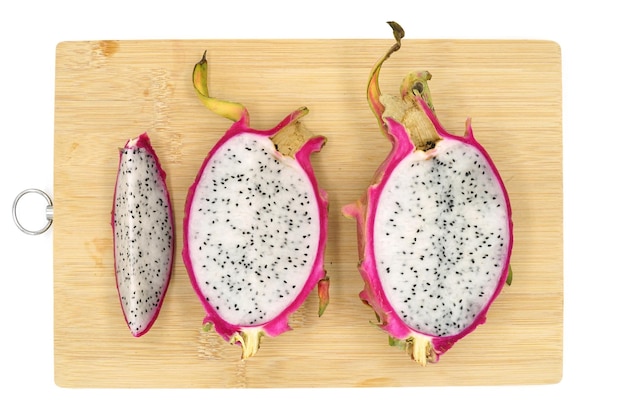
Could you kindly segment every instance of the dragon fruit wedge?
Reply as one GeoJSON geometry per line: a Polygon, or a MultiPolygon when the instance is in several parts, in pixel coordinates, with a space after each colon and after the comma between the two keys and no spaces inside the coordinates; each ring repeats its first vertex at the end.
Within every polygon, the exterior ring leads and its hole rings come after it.
{"type": "Polygon", "coordinates": [[[464,136],[454,136],[446,131],[435,116],[427,83],[431,76],[427,71],[408,74],[402,83],[400,97],[381,95],[378,82],[381,66],[393,52],[399,50],[404,32],[396,22],[390,22],[396,42],[373,68],[367,90],[368,100],[382,130],[392,142],[392,149],[377,171],[371,184],[360,201],[342,208],[345,215],[356,219],[359,255],[359,270],[366,284],[359,298],[376,312],[379,327],[388,333],[390,344],[404,347],[415,362],[424,366],[438,361],[440,356],[485,321],[488,309],[507,281],[510,285],[510,260],[513,238],[510,202],[503,182],[493,162],[485,150],[475,139],[468,119],[464,136]]]}
{"type": "Polygon", "coordinates": [[[167,290],[171,276],[174,248],[174,234],[172,210],[164,172],[147,134],[143,133],[139,137],[129,140],[121,151],[114,195],[111,221],[113,232],[115,273],[119,298],[125,319],[133,336],[139,337],[148,332],[157,318],[167,290]]]}
{"type": "Polygon", "coordinates": [[[326,140],[323,136],[312,136],[298,120],[309,111],[304,107],[290,114],[275,127],[266,131],[250,129],[247,109],[239,104],[208,96],[206,53],[194,67],[193,82],[196,92],[204,105],[217,114],[233,121],[233,125],[209,152],[188,192],[183,225],[183,259],[193,287],[206,312],[204,322],[228,342],[242,346],[242,360],[251,357],[258,351],[262,336],[275,337],[289,329],[288,316],[299,308],[314,287],[318,288],[320,317],[328,302],[328,280],[323,262],[327,235],[327,194],[318,187],[310,161],[311,153],[320,151],[326,140]]]}

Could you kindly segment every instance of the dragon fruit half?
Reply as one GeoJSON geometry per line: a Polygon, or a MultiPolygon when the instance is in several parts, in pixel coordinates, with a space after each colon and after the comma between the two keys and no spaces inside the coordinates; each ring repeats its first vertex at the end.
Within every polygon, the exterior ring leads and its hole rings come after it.
{"type": "Polygon", "coordinates": [[[119,165],[114,194],[111,223],[113,229],[115,273],[118,293],[124,316],[131,333],[137,338],[150,330],[158,315],[168,287],[171,275],[174,247],[174,234],[172,210],[164,172],[147,134],[143,133],[139,137],[129,140],[120,151],[119,165]]]}
{"type": "Polygon", "coordinates": [[[464,136],[454,136],[446,131],[435,116],[427,83],[431,76],[428,72],[415,72],[408,75],[401,84],[401,97],[382,95],[377,82],[381,67],[393,52],[399,50],[404,32],[396,22],[390,22],[396,42],[373,68],[368,86],[368,101],[383,131],[391,140],[392,150],[380,167],[365,195],[356,203],[343,208],[344,215],[356,218],[359,241],[359,270],[365,282],[364,290],[360,294],[362,301],[373,308],[379,321],[379,326],[388,333],[390,344],[403,346],[415,361],[422,365],[435,361],[457,342],[485,321],[487,310],[511,277],[509,265],[513,240],[510,202],[503,182],[493,162],[485,150],[475,139],[468,119],[464,136]]]}
{"type": "Polygon", "coordinates": [[[235,122],[209,152],[188,192],[185,210],[183,258],[193,287],[207,312],[204,321],[226,340],[242,347],[242,360],[257,353],[262,335],[274,337],[289,329],[288,318],[303,302],[317,284],[320,299],[319,316],[323,313],[328,301],[328,280],[323,264],[327,232],[327,194],[318,187],[310,161],[311,154],[320,150],[326,141],[324,137],[310,135],[298,120],[308,112],[305,107],[294,111],[275,127],[266,131],[255,130],[249,127],[249,114],[241,104],[218,100],[209,96],[207,84],[206,53],[193,69],[193,85],[203,104],[217,114],[235,122]]]}

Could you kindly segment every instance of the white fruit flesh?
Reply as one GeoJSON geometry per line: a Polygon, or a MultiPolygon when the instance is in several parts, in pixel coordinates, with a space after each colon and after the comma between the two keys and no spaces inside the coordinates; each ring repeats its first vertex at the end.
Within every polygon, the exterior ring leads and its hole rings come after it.
{"type": "Polygon", "coordinates": [[[135,335],[142,334],[151,323],[159,309],[167,287],[172,259],[173,237],[173,229],[165,184],[160,174],[156,160],[145,148],[134,147],[135,143],[131,141],[121,152],[120,163],[115,194],[115,203],[113,215],[115,262],[117,282],[120,299],[128,325],[135,335]]]}
{"type": "Polygon", "coordinates": [[[280,155],[269,138],[252,133],[242,133],[230,139],[215,151],[201,175],[189,211],[189,256],[194,268],[195,278],[202,295],[225,321],[244,326],[258,325],[270,321],[286,309],[300,293],[311,273],[317,253],[320,237],[320,217],[314,189],[306,173],[294,159],[280,155]]]}
{"type": "Polygon", "coordinates": [[[457,140],[442,140],[432,152],[415,151],[399,163],[384,186],[374,221],[374,239],[377,271],[389,303],[408,326],[420,332],[438,336],[448,336],[457,334],[470,324],[492,297],[498,285],[503,269],[507,265],[509,234],[506,198],[500,184],[485,157],[472,146],[457,140]]]}

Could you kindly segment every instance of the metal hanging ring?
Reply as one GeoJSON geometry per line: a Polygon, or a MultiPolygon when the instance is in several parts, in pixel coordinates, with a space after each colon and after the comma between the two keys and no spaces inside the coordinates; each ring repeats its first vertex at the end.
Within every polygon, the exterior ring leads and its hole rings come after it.
{"type": "Polygon", "coordinates": [[[30,188],[32,189],[27,189],[19,193],[16,197],[13,203],[12,210],[13,220],[17,227],[23,232],[29,235],[37,235],[41,234],[45,232],[49,229],[52,224],[53,218],[53,206],[51,198],[44,191],[34,188],[30,188]],[[20,222],[17,215],[17,207],[20,199],[25,195],[32,193],[38,194],[44,197],[47,203],[46,210],[45,209],[47,223],[39,230],[30,230],[25,228],[20,222]]]}

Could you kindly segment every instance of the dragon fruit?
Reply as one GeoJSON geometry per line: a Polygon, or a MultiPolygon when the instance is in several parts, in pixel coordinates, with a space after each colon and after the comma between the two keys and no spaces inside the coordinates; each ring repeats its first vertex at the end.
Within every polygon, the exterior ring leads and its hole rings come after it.
{"type": "Polygon", "coordinates": [[[320,151],[326,140],[323,136],[312,136],[298,120],[309,112],[305,107],[291,113],[274,128],[263,131],[250,128],[248,111],[241,104],[210,98],[207,85],[206,52],[193,70],[193,83],[197,94],[205,106],[217,114],[232,120],[234,124],[209,152],[188,192],[183,225],[183,258],[193,287],[206,312],[204,324],[230,343],[242,346],[242,360],[251,357],[258,351],[262,336],[274,337],[290,329],[287,318],[302,304],[314,287],[318,288],[320,317],[328,303],[328,280],[324,266],[324,253],[327,236],[327,194],[318,186],[310,161],[311,153],[320,151]]]}
{"type": "Polygon", "coordinates": [[[485,322],[488,309],[507,281],[510,285],[510,261],[513,239],[510,202],[503,182],[492,160],[475,138],[468,118],[464,136],[455,136],[445,131],[435,115],[427,82],[432,77],[427,71],[410,73],[400,87],[400,97],[381,94],[378,82],[381,67],[394,51],[399,50],[404,32],[396,22],[388,22],[393,29],[396,42],[373,68],[367,90],[368,100],[382,130],[392,142],[392,149],[377,171],[371,184],[360,200],[343,208],[344,215],[356,218],[360,261],[358,268],[366,285],[359,298],[375,311],[379,326],[388,333],[390,344],[404,347],[414,361],[422,365],[435,362],[459,340],[485,322]]]}
{"type": "Polygon", "coordinates": [[[169,284],[171,275],[174,249],[174,234],[172,210],[164,173],[146,132],[138,137],[128,140],[121,152],[115,188],[111,222],[113,231],[115,272],[118,293],[124,317],[133,336],[139,337],[148,332],[157,318],[169,284]]]}

